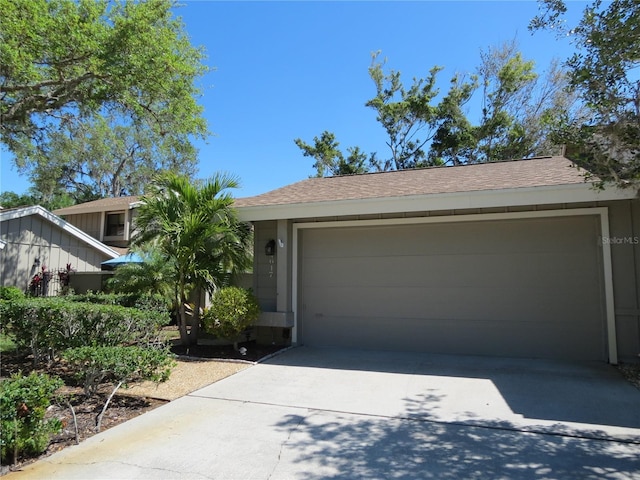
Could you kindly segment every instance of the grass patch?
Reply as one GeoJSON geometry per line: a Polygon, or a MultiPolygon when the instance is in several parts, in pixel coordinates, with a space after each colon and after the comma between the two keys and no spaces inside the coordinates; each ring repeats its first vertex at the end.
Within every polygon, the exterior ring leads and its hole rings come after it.
{"type": "Polygon", "coordinates": [[[177,326],[166,326],[168,327],[163,327],[160,333],[160,340],[167,342],[173,342],[180,339],[180,334],[177,326]]]}

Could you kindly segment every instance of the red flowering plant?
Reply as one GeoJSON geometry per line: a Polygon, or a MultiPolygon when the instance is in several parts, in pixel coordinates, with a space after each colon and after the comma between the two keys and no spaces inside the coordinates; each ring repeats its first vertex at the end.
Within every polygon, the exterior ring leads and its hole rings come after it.
{"type": "Polygon", "coordinates": [[[48,290],[48,285],[51,278],[51,273],[47,271],[46,265],[43,265],[40,272],[36,273],[32,278],[29,285],[29,291],[32,296],[45,296],[48,290]]]}
{"type": "Polygon", "coordinates": [[[66,293],[69,289],[71,272],[75,271],[72,268],[71,263],[67,263],[65,269],[58,270],[58,278],[62,293],[66,293]]]}

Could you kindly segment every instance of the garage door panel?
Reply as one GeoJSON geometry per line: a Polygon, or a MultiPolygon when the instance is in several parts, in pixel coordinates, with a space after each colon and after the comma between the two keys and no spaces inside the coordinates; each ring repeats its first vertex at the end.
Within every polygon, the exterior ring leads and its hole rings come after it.
{"type": "Polygon", "coordinates": [[[560,288],[565,289],[564,280],[567,274],[574,277],[574,285],[581,284],[582,288],[597,287],[599,283],[596,271],[584,272],[584,256],[576,253],[568,254],[546,253],[542,254],[481,255],[461,254],[417,256],[397,255],[386,255],[378,257],[338,258],[312,258],[305,261],[306,267],[314,272],[312,283],[305,285],[310,287],[319,285],[340,286],[418,286],[475,287],[485,283],[506,284],[516,282],[521,286],[535,289],[542,288],[560,288]],[[564,275],[557,275],[560,269],[564,275]]]}
{"type": "Polygon", "coordinates": [[[494,324],[490,321],[435,319],[396,318],[392,323],[385,317],[317,317],[306,333],[314,339],[313,345],[326,345],[350,348],[413,351],[447,354],[455,353],[473,355],[500,355],[518,357],[547,358],[581,358],[585,350],[600,350],[600,343],[596,341],[597,333],[592,331],[590,335],[576,336],[572,327],[567,325],[554,325],[556,340],[550,341],[549,336],[536,324],[514,325],[494,324]],[[490,336],[478,336],[478,328],[493,332],[490,336]],[[380,341],[381,334],[386,338],[384,342],[380,341]]]}
{"type": "Polygon", "coordinates": [[[351,317],[383,316],[390,318],[420,318],[461,319],[471,320],[473,319],[512,322],[543,322],[545,318],[552,316],[559,322],[578,316],[589,318],[592,314],[590,304],[583,301],[580,295],[569,299],[562,291],[532,292],[528,288],[512,289],[507,296],[501,289],[490,286],[479,288],[458,288],[434,287],[426,289],[417,287],[406,288],[388,287],[354,287],[348,290],[338,287],[317,288],[313,302],[305,302],[304,309],[312,315],[322,315],[328,317],[344,315],[351,317]]]}
{"type": "Polygon", "coordinates": [[[485,222],[315,229],[303,231],[300,276],[300,338],[303,344],[357,346],[364,348],[405,349],[435,352],[600,359],[605,358],[602,270],[597,242],[599,225],[597,217],[585,216],[485,222]]]}
{"type": "Polygon", "coordinates": [[[343,229],[338,233],[333,229],[317,229],[306,240],[309,258],[345,258],[375,256],[398,250],[398,239],[403,237],[402,252],[407,255],[440,255],[462,250],[474,254],[491,254],[563,252],[568,254],[576,252],[592,251],[594,238],[598,235],[598,224],[594,221],[585,222],[583,217],[560,217],[548,219],[530,219],[524,222],[491,221],[481,222],[430,224],[427,232],[424,225],[395,225],[391,230],[388,226],[368,227],[361,227],[354,229],[343,229]]]}

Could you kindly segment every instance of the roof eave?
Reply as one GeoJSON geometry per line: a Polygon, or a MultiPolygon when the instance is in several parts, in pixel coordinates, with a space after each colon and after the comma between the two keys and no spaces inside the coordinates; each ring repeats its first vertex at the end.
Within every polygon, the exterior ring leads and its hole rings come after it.
{"type": "Polygon", "coordinates": [[[140,200],[127,203],[95,206],[96,205],[88,205],[80,204],[56,210],[53,213],[57,215],[70,215],[94,213],[111,212],[116,212],[135,208],[140,205],[140,200]]]}
{"type": "Polygon", "coordinates": [[[545,205],[617,200],[637,198],[637,191],[633,189],[622,189],[612,186],[599,191],[590,183],[560,185],[450,193],[377,198],[306,203],[236,207],[240,219],[244,221],[257,221],[302,218],[315,218],[357,215],[411,213],[412,212],[507,207],[533,205],[545,205]]]}

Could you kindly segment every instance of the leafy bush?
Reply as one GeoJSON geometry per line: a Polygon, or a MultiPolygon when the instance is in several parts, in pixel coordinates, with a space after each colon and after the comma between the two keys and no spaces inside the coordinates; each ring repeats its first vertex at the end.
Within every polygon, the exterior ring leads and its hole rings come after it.
{"type": "Polygon", "coordinates": [[[25,296],[24,292],[17,287],[13,286],[0,286],[0,300],[4,300],[8,301],[17,300],[24,298],[25,296]]]}
{"type": "Polygon", "coordinates": [[[83,382],[84,391],[87,396],[96,395],[99,384],[106,380],[112,380],[118,383],[126,384],[134,381],[151,380],[157,382],[164,382],[169,378],[171,367],[175,364],[169,351],[164,349],[134,346],[105,346],[95,347],[85,346],[66,350],[62,355],[63,359],[71,366],[78,379],[83,382]]]}
{"type": "Polygon", "coordinates": [[[112,346],[90,347],[86,346],[66,350],[62,355],[79,379],[83,382],[85,394],[89,396],[96,394],[98,386],[105,380],[110,380],[114,385],[113,389],[97,419],[96,430],[100,431],[102,417],[115,393],[121,386],[133,381],[151,380],[157,382],[164,382],[169,378],[172,368],[175,364],[169,351],[165,349],[149,348],[134,346],[112,346]]]}
{"type": "Polygon", "coordinates": [[[169,310],[167,300],[162,296],[158,294],[122,293],[117,294],[113,293],[108,294],[102,293],[89,292],[84,294],[77,294],[66,297],[70,301],[108,305],[116,305],[150,311],[165,312],[169,310]]]}
{"type": "Polygon", "coordinates": [[[237,287],[226,287],[220,289],[215,292],[211,300],[212,304],[204,313],[202,320],[205,331],[218,337],[231,339],[239,335],[250,327],[257,319],[260,313],[260,309],[257,300],[250,290],[237,287]]]}
{"type": "Polygon", "coordinates": [[[48,445],[52,434],[58,432],[61,428],[61,422],[56,419],[45,420],[44,415],[57,389],[64,385],[60,379],[43,374],[32,373],[28,376],[14,375],[0,383],[0,456],[3,463],[10,461],[14,462],[23,455],[37,455],[43,452],[48,445]]]}
{"type": "Polygon", "coordinates": [[[131,263],[118,266],[111,277],[106,281],[105,291],[116,293],[135,293],[154,294],[165,298],[168,304],[173,304],[175,293],[175,263],[153,247],[140,252],[145,261],[141,263],[131,263]]]}
{"type": "Polygon", "coordinates": [[[7,302],[18,301],[25,298],[25,292],[14,286],[0,286],[0,333],[5,334],[9,333],[9,328],[10,323],[7,316],[7,309],[8,307],[7,302]]]}
{"type": "Polygon", "coordinates": [[[103,305],[68,301],[67,297],[51,297],[49,298],[27,298],[23,300],[10,302],[2,302],[0,313],[9,322],[19,348],[31,348],[35,361],[41,358],[43,352],[48,352],[51,357],[55,352],[70,348],[91,345],[113,346],[120,345],[146,345],[160,343],[159,336],[160,328],[170,321],[167,313],[123,307],[116,305],[103,305]]]}

